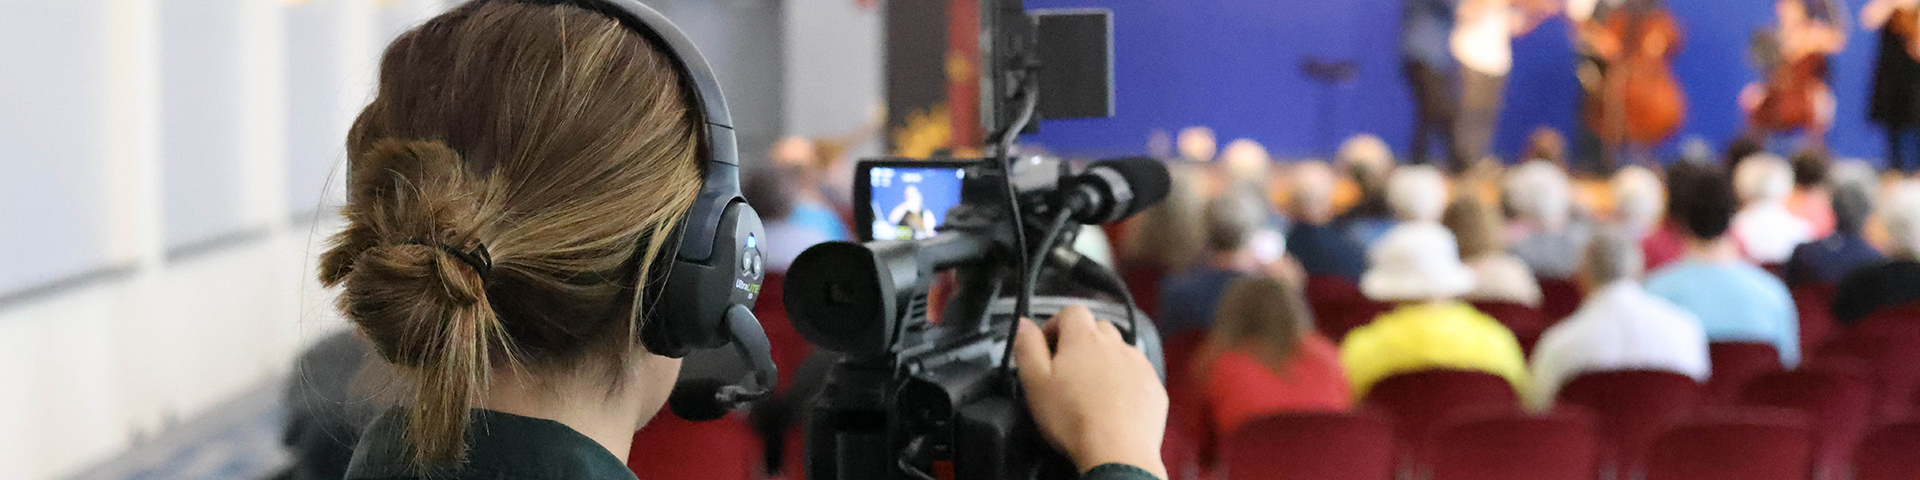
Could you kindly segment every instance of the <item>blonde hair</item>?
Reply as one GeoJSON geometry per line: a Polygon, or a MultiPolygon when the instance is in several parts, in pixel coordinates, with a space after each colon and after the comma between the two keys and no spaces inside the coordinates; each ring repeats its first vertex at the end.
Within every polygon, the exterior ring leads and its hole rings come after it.
{"type": "Polygon", "coordinates": [[[348,136],[349,194],[342,212],[347,224],[321,258],[319,277],[325,285],[343,287],[338,306],[380,354],[415,383],[405,430],[419,469],[464,460],[469,413],[483,398],[496,367],[537,373],[572,371],[603,357],[622,367],[639,339],[640,285],[699,191],[701,126],[672,59],[639,34],[608,17],[575,7],[480,1],[467,4],[399,36],[383,55],[377,97],[360,113],[348,136]]]}
{"type": "Polygon", "coordinates": [[[1443,223],[1457,239],[1459,259],[1471,261],[1487,254],[1502,252],[1505,248],[1500,239],[1499,220],[1494,208],[1473,195],[1463,194],[1455,197],[1448,205],[1443,216],[1443,223]]]}
{"type": "MultiPolygon", "coordinates": [[[[1202,359],[1210,360],[1231,351],[1248,350],[1269,367],[1278,370],[1297,352],[1301,340],[1314,332],[1314,321],[1301,288],[1284,279],[1265,277],[1250,277],[1234,281],[1221,296],[1202,359]]],[[[1196,367],[1203,369],[1206,361],[1196,362],[1196,367]]]]}
{"type": "Polygon", "coordinates": [[[1184,268],[1204,251],[1205,236],[1200,222],[1205,203],[1194,188],[1195,176],[1194,167],[1176,164],[1169,166],[1170,182],[1168,195],[1161,203],[1142,212],[1136,219],[1126,222],[1124,233],[1124,258],[1169,271],[1174,271],[1184,268]]]}

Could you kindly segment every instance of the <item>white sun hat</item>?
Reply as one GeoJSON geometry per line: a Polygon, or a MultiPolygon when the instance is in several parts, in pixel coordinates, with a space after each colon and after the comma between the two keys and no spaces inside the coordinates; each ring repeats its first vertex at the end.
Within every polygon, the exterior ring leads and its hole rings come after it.
{"type": "Polygon", "coordinates": [[[1369,268],[1362,277],[1360,287],[1363,294],[1370,299],[1386,302],[1415,301],[1456,297],[1471,291],[1476,282],[1475,273],[1459,259],[1457,243],[1453,235],[1441,224],[1428,222],[1409,222],[1393,227],[1369,252],[1369,268]]]}

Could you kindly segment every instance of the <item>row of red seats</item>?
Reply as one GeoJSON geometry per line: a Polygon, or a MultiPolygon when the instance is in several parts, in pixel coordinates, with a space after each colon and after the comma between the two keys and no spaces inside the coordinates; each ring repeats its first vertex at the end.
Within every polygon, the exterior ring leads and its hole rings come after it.
{"type": "MultiPolygon", "coordinates": [[[[1429,456],[1412,471],[1396,472],[1394,443],[1389,422],[1371,414],[1305,413],[1279,415],[1251,422],[1227,440],[1221,478],[1275,480],[1306,479],[1343,480],[1386,480],[1404,472],[1406,477],[1434,480],[1471,479],[1589,480],[1595,478],[1638,478],[1653,480],[1794,480],[1806,478],[1813,444],[1808,440],[1806,418],[1796,412],[1765,409],[1736,409],[1702,414],[1673,426],[1652,443],[1645,468],[1631,473],[1604,469],[1596,430],[1586,415],[1571,410],[1542,415],[1491,415],[1467,418],[1451,423],[1423,444],[1429,456]]],[[[1855,480],[1920,479],[1920,420],[1886,424],[1865,438],[1851,473],[1855,480]]]]}
{"type": "MultiPolygon", "coordinates": [[[[1766,374],[1743,389],[1740,407],[1702,407],[1702,387],[1683,375],[1652,371],[1603,372],[1580,376],[1560,393],[1560,410],[1543,416],[1520,415],[1517,397],[1502,379],[1485,373],[1441,370],[1402,375],[1385,380],[1366,397],[1364,413],[1289,414],[1251,423],[1226,441],[1220,464],[1230,478],[1389,478],[1396,472],[1423,478],[1594,478],[1631,478],[1641,472],[1649,478],[1766,479],[1842,478],[1852,465],[1857,479],[1920,478],[1920,421],[1889,422],[1862,441],[1868,422],[1864,382],[1839,373],[1809,370],[1766,374]]],[[[1174,468],[1174,472],[1198,472],[1196,468],[1174,468]]]]}

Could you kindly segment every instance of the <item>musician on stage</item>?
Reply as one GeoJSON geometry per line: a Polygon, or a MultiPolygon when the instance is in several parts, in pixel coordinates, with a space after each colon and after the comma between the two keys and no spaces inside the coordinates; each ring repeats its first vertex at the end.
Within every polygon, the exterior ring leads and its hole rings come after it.
{"type": "MultiPolygon", "coordinates": [[[[1455,162],[1476,161],[1489,156],[1491,143],[1502,107],[1502,97],[1508,74],[1512,66],[1512,39],[1526,34],[1559,9],[1557,2],[1536,0],[1460,0],[1449,44],[1451,53],[1458,62],[1461,93],[1459,108],[1453,131],[1455,162]]],[[[1460,162],[1454,165],[1457,172],[1464,167],[1460,162]]]]}
{"type": "Polygon", "coordinates": [[[1431,163],[1436,155],[1445,156],[1447,162],[1457,168],[1464,167],[1466,159],[1461,158],[1455,127],[1460,107],[1460,91],[1458,83],[1458,64],[1450,48],[1450,41],[1455,28],[1457,11],[1462,0],[1404,0],[1400,37],[1404,74],[1409,84],[1415,106],[1415,122],[1409,159],[1415,163],[1431,163]],[[1441,148],[1431,149],[1436,141],[1441,148]]]}
{"type": "Polygon", "coordinates": [[[1879,49],[1875,68],[1869,108],[1869,117],[1887,128],[1887,167],[1911,174],[1920,167],[1920,59],[1920,11],[1920,0],[1872,0],[1861,10],[1860,19],[1863,28],[1879,31],[1879,49]]]}
{"type": "Polygon", "coordinates": [[[1773,32],[1763,32],[1755,39],[1755,60],[1766,74],[1763,79],[1746,86],[1739,98],[1739,103],[1749,122],[1749,128],[1762,136],[1799,131],[1804,132],[1809,144],[1817,147],[1824,143],[1825,132],[1831,127],[1836,109],[1835,97],[1827,83],[1827,58],[1845,48],[1846,34],[1840,24],[1838,7],[1824,0],[1776,0],[1775,7],[1778,23],[1773,32]]]}
{"type": "Polygon", "coordinates": [[[1670,60],[1679,50],[1683,39],[1679,24],[1661,0],[1590,1],[1569,3],[1569,17],[1575,22],[1577,47],[1585,61],[1578,72],[1585,95],[1585,124],[1597,138],[1600,173],[1609,173],[1634,146],[1637,163],[1651,163],[1645,148],[1663,141],[1677,131],[1686,111],[1685,97],[1671,71],[1670,60]]]}

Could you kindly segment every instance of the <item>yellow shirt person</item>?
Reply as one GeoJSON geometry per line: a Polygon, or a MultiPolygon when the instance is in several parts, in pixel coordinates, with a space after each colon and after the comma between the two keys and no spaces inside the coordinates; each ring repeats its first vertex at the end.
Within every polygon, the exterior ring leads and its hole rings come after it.
{"type": "Polygon", "coordinates": [[[1507,379],[1517,392],[1526,391],[1527,373],[1524,356],[1515,337],[1508,328],[1468,305],[1454,300],[1404,305],[1382,315],[1369,324],[1353,330],[1345,337],[1340,350],[1340,359],[1357,398],[1363,397],[1376,382],[1396,374],[1435,369],[1457,369],[1489,372],[1507,379]]]}

